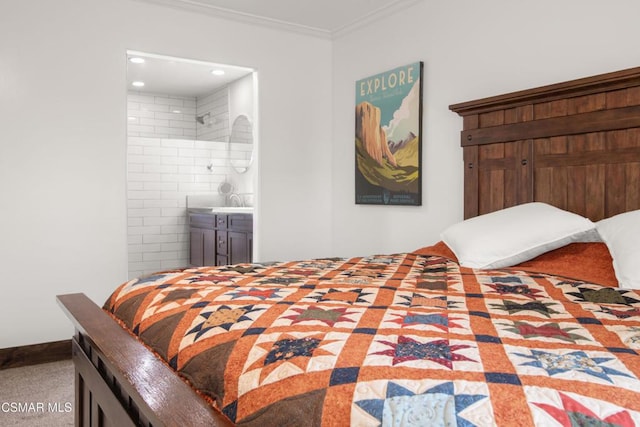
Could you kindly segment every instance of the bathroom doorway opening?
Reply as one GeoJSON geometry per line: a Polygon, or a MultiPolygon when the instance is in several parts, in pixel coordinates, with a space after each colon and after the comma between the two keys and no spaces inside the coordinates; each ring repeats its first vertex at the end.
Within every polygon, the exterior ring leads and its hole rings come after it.
{"type": "Polygon", "coordinates": [[[251,208],[255,205],[257,185],[257,72],[252,68],[187,59],[136,51],[127,51],[127,198],[128,238],[128,276],[132,278],[163,270],[189,266],[189,236],[188,209],[206,206],[241,206],[251,208]],[[251,145],[233,143],[233,123],[244,123],[242,136],[251,140],[251,145]]]}

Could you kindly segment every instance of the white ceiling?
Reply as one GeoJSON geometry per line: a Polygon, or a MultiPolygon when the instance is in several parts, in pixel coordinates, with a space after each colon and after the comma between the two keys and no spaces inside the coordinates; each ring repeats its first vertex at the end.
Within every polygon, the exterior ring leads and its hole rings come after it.
{"type": "MultiPolygon", "coordinates": [[[[212,15],[279,28],[286,30],[330,38],[377,19],[422,0],[138,0],[212,15]]],[[[128,52],[128,56],[145,56],[145,64],[133,64],[128,62],[127,73],[129,88],[145,93],[159,93],[194,97],[207,94],[251,72],[250,69],[223,65],[209,64],[198,61],[164,57],[140,52],[128,52]],[[221,68],[225,70],[224,77],[214,76],[209,72],[214,68],[221,68]],[[130,83],[137,80],[146,82],[144,88],[133,88],[130,83]]]]}
{"type": "Polygon", "coordinates": [[[248,68],[209,63],[190,59],[169,57],[141,52],[128,51],[127,58],[139,57],[144,59],[144,63],[140,64],[127,61],[127,73],[128,89],[144,93],[165,94],[178,96],[197,97],[210,94],[217,89],[226,85],[254,71],[248,68]],[[222,69],[226,73],[221,76],[210,74],[213,69],[222,69]],[[144,87],[138,88],[132,85],[134,81],[144,81],[144,87]]]}

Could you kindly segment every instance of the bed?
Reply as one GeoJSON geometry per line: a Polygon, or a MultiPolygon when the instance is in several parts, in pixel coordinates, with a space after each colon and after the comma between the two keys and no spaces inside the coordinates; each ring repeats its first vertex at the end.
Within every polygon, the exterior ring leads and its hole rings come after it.
{"type": "MultiPolygon", "coordinates": [[[[453,425],[568,425],[579,422],[640,426],[640,291],[618,287],[610,256],[621,260],[604,242],[571,242],[514,266],[478,269],[464,266],[449,244],[440,243],[408,253],[171,270],[132,280],[118,287],[102,309],[82,294],[61,295],[57,299],[74,324],[73,355],[76,372],[76,425],[391,425],[438,425],[446,420],[453,425]]],[[[450,106],[464,118],[461,136],[465,167],[464,216],[469,220],[541,203],[595,222],[640,209],[640,67],[450,106]]]]}

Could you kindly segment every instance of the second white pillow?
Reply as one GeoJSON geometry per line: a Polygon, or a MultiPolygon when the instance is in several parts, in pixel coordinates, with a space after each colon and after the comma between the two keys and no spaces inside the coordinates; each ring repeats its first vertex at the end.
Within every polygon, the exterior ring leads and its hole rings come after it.
{"type": "Polygon", "coordinates": [[[597,229],[605,242],[612,256],[615,274],[621,288],[632,289],[640,289],[640,210],[620,214],[607,219],[602,220],[597,223],[597,229]]]}
{"type": "Polygon", "coordinates": [[[531,202],[472,218],[451,226],[441,233],[441,239],[454,252],[461,266],[483,269],[508,267],[526,261],[544,253],[581,240],[595,229],[595,224],[588,219],[541,202],[531,202]]]}

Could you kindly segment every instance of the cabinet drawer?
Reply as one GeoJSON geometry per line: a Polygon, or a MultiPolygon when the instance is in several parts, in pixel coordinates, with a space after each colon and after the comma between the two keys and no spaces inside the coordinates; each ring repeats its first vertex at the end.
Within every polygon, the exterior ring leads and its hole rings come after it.
{"type": "Polygon", "coordinates": [[[234,214],[232,215],[228,215],[228,229],[236,231],[242,231],[253,232],[253,220],[252,222],[253,215],[249,214],[234,214]]]}
{"type": "Polygon", "coordinates": [[[215,215],[216,218],[215,227],[219,229],[226,229],[228,226],[228,219],[227,215],[215,215]]]}
{"type": "Polygon", "coordinates": [[[213,229],[215,222],[215,215],[207,214],[189,214],[189,225],[192,227],[202,228],[209,229],[213,229]]]}
{"type": "Polygon", "coordinates": [[[218,230],[217,232],[216,230],[216,253],[218,256],[221,255],[228,255],[228,235],[227,231],[222,231],[218,230]]]}

